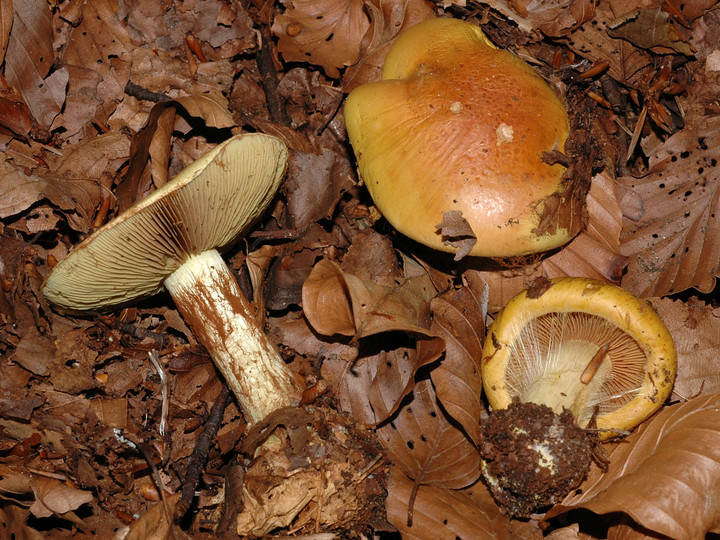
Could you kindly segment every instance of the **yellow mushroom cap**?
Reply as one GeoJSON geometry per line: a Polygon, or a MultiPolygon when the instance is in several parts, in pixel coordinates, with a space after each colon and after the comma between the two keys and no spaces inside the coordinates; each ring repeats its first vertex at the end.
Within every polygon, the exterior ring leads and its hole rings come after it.
{"type": "Polygon", "coordinates": [[[562,151],[570,129],[566,109],[555,91],[520,58],[493,45],[477,26],[459,20],[442,18],[422,22],[400,35],[389,51],[384,64],[382,79],[356,88],[349,94],[344,111],[347,131],[358,161],[359,172],[378,209],[399,232],[434,249],[452,252],[457,249],[447,244],[437,228],[447,211],[460,211],[478,239],[470,254],[491,257],[509,257],[544,251],[563,245],[580,230],[582,208],[565,198],[564,166],[544,163],[543,152],[562,151]]]}
{"type": "Polygon", "coordinates": [[[509,301],[489,329],[483,351],[482,369],[483,385],[490,405],[495,409],[504,409],[516,398],[550,406],[558,413],[567,408],[574,413],[579,425],[585,427],[594,418],[598,429],[617,431],[601,432],[600,438],[610,438],[619,430],[629,430],[647,418],[660,407],[670,394],[675,377],[677,358],[673,339],[660,318],[649,304],[616,286],[585,278],[559,278],[543,281],[541,285],[522,292],[509,301]]]}

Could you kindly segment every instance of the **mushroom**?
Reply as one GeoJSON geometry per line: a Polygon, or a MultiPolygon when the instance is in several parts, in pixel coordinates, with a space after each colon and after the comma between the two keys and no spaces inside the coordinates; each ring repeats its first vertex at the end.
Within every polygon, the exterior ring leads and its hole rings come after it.
{"type": "Polygon", "coordinates": [[[548,163],[547,154],[562,152],[569,133],[569,119],[562,100],[528,64],[510,52],[496,48],[475,25],[455,19],[439,18],[421,22],[400,35],[385,58],[381,80],[357,87],[349,95],[343,108],[347,131],[358,162],[359,173],[381,214],[401,233],[434,249],[456,253],[460,247],[452,234],[479,239],[468,251],[470,255],[489,257],[513,257],[550,250],[568,242],[583,226],[586,184],[576,178],[564,178],[565,166],[548,163]],[[464,218],[466,232],[450,233],[441,224],[452,216],[464,218]]]}
{"type": "Polygon", "coordinates": [[[505,409],[515,397],[521,401],[547,405],[558,414],[566,409],[572,412],[581,427],[587,427],[592,419],[604,439],[633,428],[656,411],[670,394],[674,382],[677,360],[673,339],[660,318],[650,305],[620,287],[587,278],[558,278],[542,281],[543,286],[523,291],[510,300],[490,327],[483,351],[482,370],[484,390],[493,409],[505,409]]]}
{"type": "Polygon", "coordinates": [[[177,176],[88,237],[55,267],[43,285],[45,297],[63,311],[77,312],[121,306],[152,295],[166,288],[196,337],[205,347],[236,397],[249,423],[258,422],[276,409],[298,403],[301,395],[300,385],[258,323],[248,302],[219,252],[229,247],[248,230],[266,209],[279,187],[286,168],[287,148],[276,138],[261,134],[237,135],[219,145],[183,170],[177,176]]]}
{"type": "Polygon", "coordinates": [[[586,278],[557,278],[552,280],[542,279],[510,300],[489,328],[482,355],[483,386],[489,403],[495,411],[485,429],[483,473],[498,502],[514,515],[527,515],[538,507],[559,501],[584,478],[592,455],[593,440],[583,441],[583,431],[596,440],[604,440],[630,430],[653,414],[670,395],[675,378],[677,358],[672,337],[660,318],[649,304],[617,286],[586,278]],[[507,455],[525,457],[507,466],[507,455]]]}

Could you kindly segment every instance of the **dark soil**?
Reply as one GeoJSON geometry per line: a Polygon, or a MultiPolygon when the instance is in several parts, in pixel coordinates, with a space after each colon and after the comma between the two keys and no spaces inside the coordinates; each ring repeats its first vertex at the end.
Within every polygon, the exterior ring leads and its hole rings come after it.
{"type": "Polygon", "coordinates": [[[581,483],[585,477],[591,461],[594,436],[577,426],[574,418],[568,410],[557,416],[548,406],[515,401],[507,409],[495,411],[484,425],[483,461],[483,475],[490,490],[503,511],[515,517],[527,517],[542,508],[557,503],[581,483]]]}

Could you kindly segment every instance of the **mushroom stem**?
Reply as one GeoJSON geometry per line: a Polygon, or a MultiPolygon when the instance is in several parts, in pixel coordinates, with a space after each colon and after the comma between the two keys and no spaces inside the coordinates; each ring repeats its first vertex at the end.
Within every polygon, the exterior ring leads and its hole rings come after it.
{"type": "Polygon", "coordinates": [[[164,284],[174,300],[179,311],[190,327],[200,343],[205,347],[236,397],[248,423],[253,424],[263,419],[272,412],[285,406],[295,405],[300,401],[301,389],[293,373],[287,367],[282,358],[270,342],[252,313],[250,304],[241,291],[234,276],[216,249],[212,249],[192,256],[165,280],[164,284]]]}
{"type": "Polygon", "coordinates": [[[609,344],[605,344],[596,352],[581,375],[580,382],[585,385],[589,384],[592,380],[606,356],[610,346],[609,344]]]}

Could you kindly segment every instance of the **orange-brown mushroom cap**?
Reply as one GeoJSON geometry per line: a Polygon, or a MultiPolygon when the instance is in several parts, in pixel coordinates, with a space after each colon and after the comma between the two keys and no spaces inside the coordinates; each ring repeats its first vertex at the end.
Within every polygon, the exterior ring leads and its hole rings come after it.
{"type": "Polygon", "coordinates": [[[475,25],[454,19],[434,19],[415,25],[398,38],[385,59],[382,80],[353,89],[345,104],[345,121],[361,175],[378,209],[398,231],[413,239],[438,250],[455,252],[437,228],[447,211],[460,211],[478,239],[470,255],[508,257],[544,251],[565,244],[581,227],[580,208],[567,208],[562,165],[543,162],[544,152],[562,151],[570,128],[565,106],[554,90],[519,57],[494,47],[475,25]]]}

